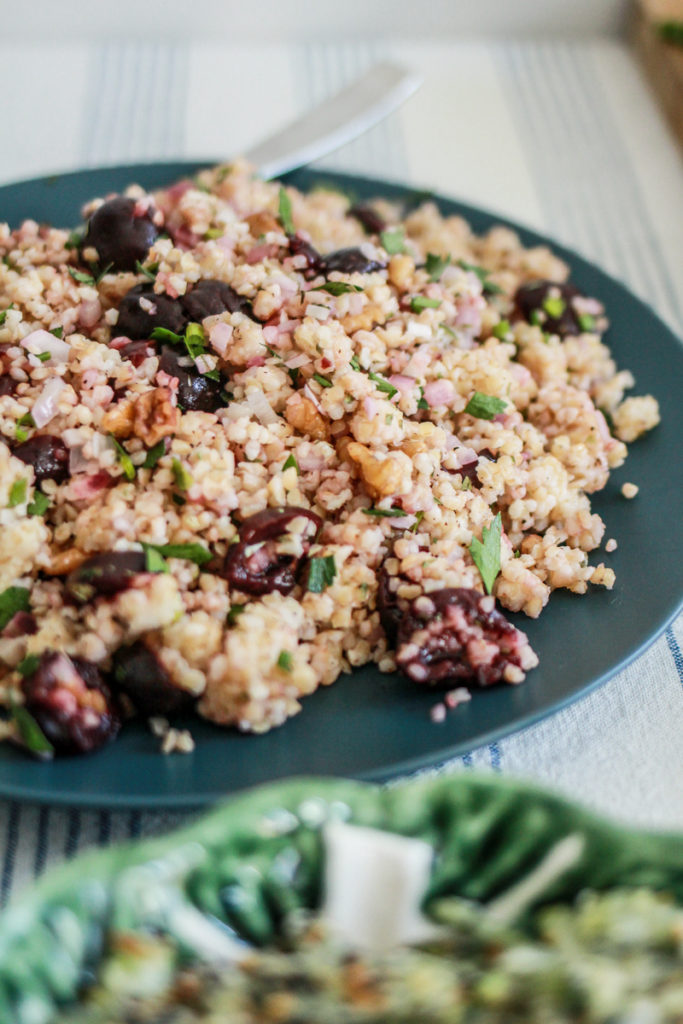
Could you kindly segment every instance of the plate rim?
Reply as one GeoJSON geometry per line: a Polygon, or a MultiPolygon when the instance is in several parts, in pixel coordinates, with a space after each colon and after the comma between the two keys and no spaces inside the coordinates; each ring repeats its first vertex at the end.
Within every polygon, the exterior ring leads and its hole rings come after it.
{"type": "MultiPolygon", "coordinates": [[[[289,172],[278,179],[304,189],[335,181],[352,188],[359,185],[369,190],[376,188],[378,196],[387,190],[457,205],[462,217],[476,220],[481,217],[519,233],[524,245],[546,245],[565,262],[576,263],[622,290],[650,317],[669,342],[682,346],[681,339],[648,302],[631,290],[630,286],[602,268],[582,253],[495,209],[479,206],[442,192],[395,180],[331,169],[306,166],[289,172]]],[[[546,705],[521,713],[507,722],[477,734],[476,739],[460,738],[425,753],[353,773],[347,777],[370,783],[381,783],[391,779],[407,779],[419,772],[510,735],[518,734],[595,692],[636,660],[661,637],[683,608],[683,589],[681,585],[678,597],[652,632],[633,650],[589,682],[546,705]]],[[[56,794],[43,786],[6,782],[0,769],[0,799],[19,801],[29,806],[52,806],[60,808],[143,811],[191,811],[214,805],[222,800],[270,782],[250,782],[219,794],[199,787],[192,793],[163,792],[154,795],[96,792],[73,794],[61,789],[56,794]]],[[[183,158],[100,165],[57,172],[0,184],[0,201],[6,189],[43,186],[57,188],[64,180],[73,181],[95,174],[131,175],[131,183],[140,170],[178,175],[193,174],[216,165],[216,159],[183,158]]],[[[301,769],[296,769],[288,778],[301,777],[301,769]]],[[[325,777],[340,777],[338,770],[325,777]]],[[[0,754],[0,767],[5,758],[0,754]]]]}

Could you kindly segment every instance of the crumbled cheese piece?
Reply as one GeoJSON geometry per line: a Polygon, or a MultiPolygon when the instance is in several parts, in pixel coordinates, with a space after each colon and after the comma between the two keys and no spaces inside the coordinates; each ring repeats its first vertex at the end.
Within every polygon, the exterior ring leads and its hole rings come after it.
{"type": "Polygon", "coordinates": [[[638,486],[630,482],[627,482],[622,485],[621,492],[624,497],[628,499],[632,499],[638,494],[639,490],[638,486]]]}
{"type": "Polygon", "coordinates": [[[605,549],[608,553],[610,553],[616,550],[618,546],[616,539],[612,538],[606,542],[605,549]]]}
{"type": "Polygon", "coordinates": [[[181,730],[173,728],[169,728],[162,740],[161,746],[161,750],[163,754],[178,753],[191,753],[195,748],[195,744],[191,734],[188,730],[181,730]]]}

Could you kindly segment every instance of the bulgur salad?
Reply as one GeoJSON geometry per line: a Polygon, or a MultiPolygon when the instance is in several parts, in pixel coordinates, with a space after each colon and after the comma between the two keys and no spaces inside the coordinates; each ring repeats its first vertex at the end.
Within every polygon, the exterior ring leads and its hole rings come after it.
{"type": "Polygon", "coordinates": [[[538,661],[524,634],[505,618],[502,609],[538,617],[556,587],[584,595],[589,585],[614,586],[614,570],[587,556],[605,540],[605,525],[589,504],[637,438],[660,421],[655,397],[623,397],[635,382],[628,370],[618,370],[602,337],[609,323],[601,303],[567,282],[568,267],[544,247],[524,248],[513,231],[500,226],[477,238],[461,217],[443,217],[429,200],[411,211],[383,200],[355,207],[345,194],[320,188],[307,194],[260,179],[239,161],[150,194],[136,186],[86,205],[83,228],[70,232],[26,221],[16,231],[0,225],[0,689],[7,715],[1,733],[41,756],[92,751],[114,737],[128,716],[147,716],[167,749],[192,749],[191,737],[168,728],[168,716],[192,708],[214,723],[259,733],[283,723],[317,687],[370,660],[423,686],[519,684],[538,661]]]}

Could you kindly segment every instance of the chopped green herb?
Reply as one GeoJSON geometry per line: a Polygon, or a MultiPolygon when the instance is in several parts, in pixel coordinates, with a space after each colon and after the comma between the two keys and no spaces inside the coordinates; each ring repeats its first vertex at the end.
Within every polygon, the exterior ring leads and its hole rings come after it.
{"type": "Polygon", "coordinates": [[[529,318],[529,322],[533,325],[537,326],[541,326],[542,320],[539,310],[535,309],[530,312],[529,318]]]}
{"type": "Polygon", "coordinates": [[[456,332],[448,325],[444,322],[439,325],[440,327],[449,337],[454,338],[456,337],[456,332]]]}
{"type": "Polygon", "coordinates": [[[313,379],[317,381],[323,388],[328,388],[333,386],[332,381],[322,375],[318,373],[313,373],[313,379]]]}
{"type": "Polygon", "coordinates": [[[378,390],[387,394],[391,398],[397,393],[397,389],[386,380],[379,375],[371,371],[368,375],[371,380],[376,384],[378,390]]]}
{"type": "Polygon", "coordinates": [[[350,366],[357,372],[361,370],[361,367],[357,357],[354,355],[350,360],[350,366]]]}
{"type": "Polygon", "coordinates": [[[441,304],[441,300],[419,295],[411,297],[410,304],[411,311],[419,314],[422,311],[427,308],[438,308],[441,304]]]}
{"type": "Polygon", "coordinates": [[[472,489],[472,483],[469,477],[465,476],[462,481],[462,491],[468,491],[472,489]]]}
{"type": "Polygon", "coordinates": [[[294,367],[295,368],[287,368],[288,375],[289,375],[293,385],[296,387],[298,383],[300,372],[298,368],[294,367]]]}
{"type": "Polygon", "coordinates": [[[46,362],[50,360],[51,356],[51,352],[44,352],[40,353],[37,353],[36,356],[41,362],[46,362]]]}
{"type": "Polygon", "coordinates": [[[280,358],[280,353],[275,350],[274,348],[267,344],[265,344],[266,350],[270,356],[276,358],[280,358]]]}
{"type": "Polygon", "coordinates": [[[464,411],[469,414],[477,418],[491,420],[497,415],[503,412],[507,407],[507,403],[503,400],[494,396],[489,396],[476,390],[472,397],[467,404],[464,411]]]}
{"type": "Polygon", "coordinates": [[[350,292],[362,292],[364,289],[360,286],[340,281],[327,281],[325,284],[320,286],[317,290],[324,291],[334,296],[338,296],[350,292]]]}
{"type": "Polygon", "coordinates": [[[43,515],[51,503],[51,499],[41,491],[37,490],[34,493],[34,498],[33,502],[29,503],[27,507],[27,512],[29,516],[38,515],[43,515]]]}
{"type": "Polygon", "coordinates": [[[17,612],[30,610],[30,594],[29,590],[23,587],[12,586],[0,593],[0,631],[4,628],[17,612]]]}
{"type": "Polygon", "coordinates": [[[205,338],[203,330],[200,324],[196,323],[191,323],[187,326],[183,340],[188,353],[193,360],[206,352],[205,338]]]}
{"type": "Polygon", "coordinates": [[[168,558],[177,558],[191,561],[201,566],[210,560],[212,556],[209,550],[202,545],[197,543],[186,544],[144,545],[146,551],[150,548],[157,552],[162,556],[168,558]]]}
{"type": "Polygon", "coordinates": [[[501,514],[497,513],[489,527],[484,527],[481,542],[474,536],[468,550],[480,573],[487,593],[491,593],[495,580],[500,571],[501,538],[502,528],[501,514]]]}
{"type": "Polygon", "coordinates": [[[522,553],[519,549],[514,552],[514,557],[517,558],[521,557],[522,553]]]}
{"type": "Polygon", "coordinates": [[[128,453],[121,443],[116,438],[113,434],[110,434],[118,455],[118,460],[123,470],[125,478],[130,481],[135,479],[136,472],[135,467],[128,453]]]}
{"type": "Polygon", "coordinates": [[[214,240],[223,237],[225,233],[225,228],[215,227],[216,228],[211,228],[206,231],[204,237],[205,240],[214,240]]]}
{"type": "Polygon", "coordinates": [[[142,464],[142,468],[150,469],[154,468],[159,460],[165,453],[166,449],[165,440],[162,439],[148,451],[144,461],[142,464]]]}
{"type": "Polygon", "coordinates": [[[500,340],[504,340],[510,331],[510,322],[506,319],[502,319],[493,327],[492,332],[493,336],[500,340]]]}
{"type": "Polygon", "coordinates": [[[50,330],[49,333],[59,339],[63,338],[64,329],[61,325],[50,330]]]}
{"type": "Polygon", "coordinates": [[[145,566],[147,571],[153,573],[167,573],[169,570],[165,560],[157,547],[146,544],[143,544],[145,556],[145,566]]]}
{"type": "Polygon", "coordinates": [[[595,318],[589,314],[580,314],[578,317],[579,326],[583,332],[591,332],[595,330],[596,324],[595,318]]]}
{"type": "Polygon", "coordinates": [[[69,266],[67,269],[69,274],[74,281],[92,286],[96,286],[96,281],[92,274],[90,274],[80,271],[75,268],[69,266]]]}
{"type": "Polygon", "coordinates": [[[182,508],[187,502],[185,498],[181,494],[174,493],[170,496],[173,503],[182,508]]]}
{"type": "Polygon", "coordinates": [[[12,702],[11,708],[12,718],[16,726],[22,744],[32,753],[41,758],[47,759],[54,757],[54,747],[48,740],[33,716],[24,707],[12,702]]]}
{"type": "Polygon", "coordinates": [[[444,257],[432,253],[428,253],[426,259],[426,265],[425,269],[433,282],[438,281],[446,268],[450,263],[451,257],[448,255],[444,257]]]}
{"type": "Polygon", "coordinates": [[[159,327],[155,327],[150,334],[150,338],[153,340],[165,341],[171,344],[181,344],[184,340],[182,335],[179,335],[165,328],[159,327]]]}
{"type": "Polygon", "coordinates": [[[172,472],[176,486],[182,491],[186,491],[193,485],[193,479],[190,473],[176,457],[172,461],[172,472]]]}
{"type": "Polygon", "coordinates": [[[293,235],[295,232],[292,216],[291,200],[282,186],[279,191],[279,218],[286,235],[293,235]]]}
{"type": "Polygon", "coordinates": [[[381,517],[398,517],[405,518],[407,513],[401,509],[393,508],[388,509],[370,508],[365,508],[361,511],[368,516],[381,517]]]}
{"type": "Polygon", "coordinates": [[[320,593],[328,586],[332,583],[337,574],[336,564],[333,555],[319,557],[310,558],[307,588],[310,592],[316,593],[320,593]]]}
{"type": "Polygon", "coordinates": [[[424,396],[424,389],[421,385],[419,388],[420,396],[417,403],[417,408],[421,410],[429,410],[430,406],[424,396]]]}
{"type": "Polygon", "coordinates": [[[139,260],[135,260],[135,268],[138,273],[141,274],[150,281],[155,281],[159,267],[159,263],[155,263],[151,264],[147,267],[142,264],[139,260]]]}
{"type": "Polygon", "coordinates": [[[426,513],[422,510],[418,510],[415,514],[415,523],[410,528],[409,532],[416,533],[426,513]]]}
{"type": "Polygon", "coordinates": [[[543,301],[543,309],[551,318],[558,318],[562,316],[566,308],[565,300],[560,297],[547,296],[543,301]]]}
{"type": "Polygon", "coordinates": [[[385,417],[385,423],[386,425],[390,425],[392,423],[393,419],[393,414],[386,414],[385,417]]]}
{"type": "Polygon", "coordinates": [[[500,286],[489,280],[489,276],[490,272],[483,267],[469,263],[461,259],[456,262],[463,269],[475,273],[481,282],[483,293],[487,295],[502,294],[503,290],[500,286]]]}
{"type": "Polygon", "coordinates": [[[285,462],[283,466],[283,470],[287,470],[293,467],[296,471],[298,475],[300,472],[297,461],[293,454],[290,454],[285,462]]]}
{"type": "Polygon", "coordinates": [[[380,234],[380,241],[382,246],[389,255],[393,255],[405,252],[405,237],[403,227],[396,228],[383,231],[380,234]]]}
{"type": "Polygon", "coordinates": [[[286,672],[291,672],[293,665],[293,656],[290,651],[282,650],[279,655],[277,661],[277,666],[282,670],[286,672]]]}
{"type": "Polygon", "coordinates": [[[19,674],[25,677],[34,674],[40,663],[40,657],[35,654],[26,655],[17,665],[16,669],[19,674]]]}
{"type": "Polygon", "coordinates": [[[658,23],[657,28],[657,32],[662,40],[677,46],[683,47],[683,21],[673,19],[658,23]]]}
{"type": "Polygon", "coordinates": [[[28,431],[22,427],[17,424],[15,428],[15,438],[18,442],[22,443],[28,439],[28,431]]]}
{"type": "Polygon", "coordinates": [[[8,311],[14,308],[14,303],[9,303],[11,304],[0,312],[0,326],[4,325],[8,311]]]}
{"type": "Polygon", "coordinates": [[[238,617],[243,613],[246,608],[246,604],[240,604],[236,603],[231,606],[227,616],[227,621],[228,625],[233,626],[235,625],[238,617]]]}
{"type": "Polygon", "coordinates": [[[68,250],[78,249],[83,241],[84,229],[75,229],[70,232],[64,247],[68,250]]]}
{"type": "Polygon", "coordinates": [[[8,507],[12,508],[22,504],[26,501],[27,489],[28,482],[25,478],[20,480],[15,481],[12,485],[9,492],[9,500],[8,507]]]}

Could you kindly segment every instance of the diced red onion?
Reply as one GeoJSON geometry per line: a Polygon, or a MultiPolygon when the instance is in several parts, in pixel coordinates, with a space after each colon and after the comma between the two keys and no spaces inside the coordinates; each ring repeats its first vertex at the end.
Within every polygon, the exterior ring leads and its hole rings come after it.
{"type": "Polygon", "coordinates": [[[312,402],[316,409],[320,412],[322,411],[317,397],[310,387],[307,382],[303,389],[303,394],[312,402]]]}
{"type": "Polygon", "coordinates": [[[426,383],[424,389],[424,397],[430,407],[446,406],[450,404],[455,397],[456,392],[454,387],[450,380],[446,379],[440,379],[426,383]]]}
{"type": "Polygon", "coordinates": [[[98,322],[102,315],[102,308],[99,299],[95,299],[81,302],[78,311],[78,318],[79,322],[84,328],[89,329],[93,328],[98,322]]]}
{"type": "Polygon", "coordinates": [[[311,363],[311,357],[303,353],[298,353],[285,361],[284,364],[288,369],[294,369],[302,367],[311,363]]]}
{"type": "Polygon", "coordinates": [[[227,348],[233,336],[233,327],[223,321],[218,321],[210,328],[209,335],[210,344],[220,356],[225,357],[227,352],[227,348]]]}
{"type": "Polygon", "coordinates": [[[253,388],[246,393],[246,400],[252,412],[261,423],[265,425],[270,425],[280,421],[280,417],[275,413],[263,392],[257,388],[253,388]]]}
{"type": "Polygon", "coordinates": [[[389,383],[404,394],[409,394],[415,386],[415,378],[400,374],[393,374],[388,379],[389,383]]]}
{"type": "Polygon", "coordinates": [[[93,460],[86,458],[83,445],[77,445],[69,448],[69,470],[70,476],[73,476],[91,471],[93,467],[93,460]]]}
{"type": "Polygon", "coordinates": [[[55,377],[48,380],[40,395],[34,404],[31,413],[37,428],[41,428],[48,424],[57,412],[59,396],[66,385],[60,377],[55,377]]]}
{"type": "Polygon", "coordinates": [[[374,418],[377,413],[377,404],[376,400],[369,396],[366,396],[363,400],[363,405],[366,416],[370,419],[374,418]]]}
{"type": "Polygon", "coordinates": [[[70,343],[56,337],[46,330],[38,329],[22,339],[21,344],[30,354],[38,355],[48,351],[54,363],[68,361],[71,350],[70,343]]]}

